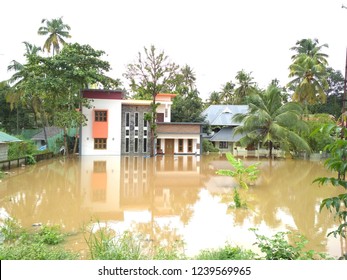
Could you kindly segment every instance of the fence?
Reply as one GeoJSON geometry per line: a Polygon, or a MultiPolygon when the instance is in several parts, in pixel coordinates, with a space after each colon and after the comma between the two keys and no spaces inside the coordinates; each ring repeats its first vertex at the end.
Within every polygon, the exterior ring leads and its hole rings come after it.
{"type": "MultiPolygon", "coordinates": [[[[0,161],[0,169],[6,170],[10,170],[11,168],[18,167],[22,166],[23,164],[26,165],[28,160],[28,159],[27,155],[26,157],[16,158],[18,159],[4,160],[0,161]]],[[[34,155],[33,156],[36,162],[46,159],[51,158],[54,156],[53,152],[49,152],[49,153],[38,154],[34,155]]]]}

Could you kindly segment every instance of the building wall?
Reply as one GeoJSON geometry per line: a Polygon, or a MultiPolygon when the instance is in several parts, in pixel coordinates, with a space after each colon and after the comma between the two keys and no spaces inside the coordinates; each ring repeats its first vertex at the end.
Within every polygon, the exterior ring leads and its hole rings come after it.
{"type": "Polygon", "coordinates": [[[200,134],[164,134],[158,133],[157,142],[159,138],[160,140],[160,148],[165,154],[165,139],[174,139],[174,154],[185,154],[189,153],[196,154],[200,154],[201,152],[200,134]],[[188,139],[192,139],[193,141],[192,148],[192,152],[188,152],[188,139]],[[179,152],[179,139],[183,139],[183,152],[179,152]]]}
{"type": "Polygon", "coordinates": [[[8,144],[6,143],[0,143],[0,161],[3,160],[7,160],[8,158],[8,144]]]}
{"type": "Polygon", "coordinates": [[[128,105],[122,104],[121,123],[121,154],[149,154],[150,127],[147,121],[147,126],[144,125],[144,119],[145,113],[149,112],[151,106],[145,105],[128,105]],[[138,124],[136,127],[135,120],[135,114],[138,113],[138,124]],[[129,126],[126,125],[127,119],[127,113],[129,116],[129,126]],[[137,141],[137,152],[135,149],[136,144],[135,141],[137,141]],[[126,131],[128,130],[128,136],[126,131]],[[128,149],[126,148],[128,144],[128,149]],[[144,150],[144,146],[146,147],[144,150]]]}
{"type": "Polygon", "coordinates": [[[158,123],[157,132],[160,133],[175,133],[179,134],[183,133],[192,134],[192,133],[196,134],[200,134],[200,130],[201,128],[200,124],[186,124],[176,123],[178,124],[172,123],[169,124],[165,123],[160,123],[159,125],[158,123]]]}
{"type": "Polygon", "coordinates": [[[111,99],[95,99],[91,102],[92,108],[83,108],[83,112],[87,119],[87,125],[82,127],[82,132],[80,137],[81,149],[81,155],[121,155],[121,140],[119,136],[119,132],[121,131],[121,100],[111,99]],[[107,149],[94,149],[93,127],[94,117],[94,109],[101,110],[105,110],[108,112],[107,119],[108,123],[107,144],[107,149]]]}

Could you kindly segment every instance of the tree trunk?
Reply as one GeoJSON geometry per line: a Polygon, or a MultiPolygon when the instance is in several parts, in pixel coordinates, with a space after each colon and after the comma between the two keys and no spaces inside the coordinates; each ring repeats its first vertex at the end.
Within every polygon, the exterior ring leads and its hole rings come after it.
{"type": "Polygon", "coordinates": [[[155,146],[156,132],[156,94],[153,94],[152,109],[151,107],[152,113],[151,111],[152,115],[150,125],[151,130],[150,137],[150,157],[154,157],[155,153],[155,149],[154,144],[155,146]]]}
{"type": "Polygon", "coordinates": [[[272,155],[273,143],[272,141],[269,141],[269,158],[272,159],[272,155]]]}
{"type": "Polygon", "coordinates": [[[64,149],[65,147],[64,152],[64,153],[67,157],[69,154],[68,148],[67,135],[67,129],[68,128],[64,127],[64,149]]]}
{"type": "Polygon", "coordinates": [[[78,138],[76,134],[75,138],[73,151],[73,155],[76,155],[77,150],[78,138]]]}

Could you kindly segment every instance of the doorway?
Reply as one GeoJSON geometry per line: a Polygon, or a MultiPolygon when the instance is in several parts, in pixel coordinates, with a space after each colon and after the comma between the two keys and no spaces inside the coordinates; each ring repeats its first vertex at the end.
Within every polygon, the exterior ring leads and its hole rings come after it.
{"type": "Polygon", "coordinates": [[[168,155],[173,155],[174,153],[174,139],[165,139],[165,154],[168,155]]]}

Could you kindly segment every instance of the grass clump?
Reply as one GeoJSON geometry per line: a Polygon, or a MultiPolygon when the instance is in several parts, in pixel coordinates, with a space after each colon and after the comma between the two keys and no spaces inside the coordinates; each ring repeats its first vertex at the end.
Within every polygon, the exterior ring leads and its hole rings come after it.
{"type": "Polygon", "coordinates": [[[7,218],[3,223],[0,229],[1,240],[0,249],[0,260],[70,260],[78,258],[78,254],[68,251],[61,246],[64,240],[64,234],[62,234],[58,226],[51,226],[45,225],[34,231],[27,231],[20,226],[16,220],[7,218]]]}
{"type": "Polygon", "coordinates": [[[90,254],[90,258],[93,260],[136,260],[145,259],[141,252],[141,245],[139,240],[135,238],[134,234],[127,231],[121,235],[117,235],[117,233],[111,229],[107,227],[101,227],[99,223],[98,228],[95,232],[92,229],[86,237],[85,235],[85,240],[88,246],[90,254]]]}
{"type": "Polygon", "coordinates": [[[203,250],[193,259],[202,260],[251,260],[255,258],[255,253],[250,250],[246,250],[239,247],[238,246],[234,247],[229,244],[224,245],[226,246],[216,249],[211,249],[203,250]]]}

